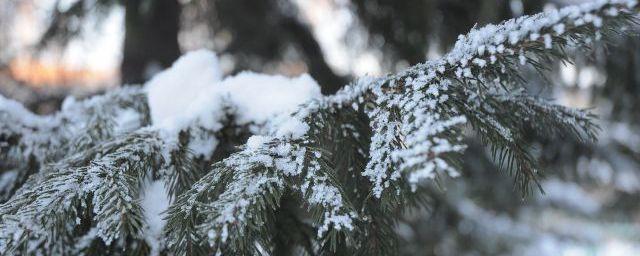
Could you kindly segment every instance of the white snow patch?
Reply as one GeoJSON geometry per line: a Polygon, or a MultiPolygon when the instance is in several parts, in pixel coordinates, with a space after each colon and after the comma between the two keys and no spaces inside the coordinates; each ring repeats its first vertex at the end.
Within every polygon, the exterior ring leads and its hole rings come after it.
{"type": "Polygon", "coordinates": [[[20,103],[14,100],[3,97],[3,95],[0,95],[0,113],[5,112],[12,116],[20,117],[23,123],[30,125],[35,125],[39,124],[40,118],[28,110],[20,103]]]}
{"type": "MultiPolygon", "coordinates": [[[[170,136],[177,136],[178,132],[190,128],[195,128],[191,135],[189,147],[196,154],[209,157],[214,151],[219,141],[212,134],[222,129],[228,117],[237,125],[249,125],[253,134],[261,134],[267,122],[281,114],[287,114],[296,110],[298,106],[310,100],[321,97],[320,88],[316,81],[306,74],[291,78],[277,75],[276,76],[246,72],[221,80],[221,73],[215,53],[205,50],[186,53],[174,63],[172,67],[160,73],[145,85],[149,103],[153,126],[166,132],[165,140],[171,140],[170,136]]],[[[300,134],[301,130],[289,131],[289,135],[300,134]]]]}
{"type": "Polygon", "coordinates": [[[222,79],[222,73],[218,65],[218,60],[216,56],[213,52],[206,50],[199,50],[187,53],[181,57],[168,69],[158,74],[145,84],[145,89],[148,95],[148,100],[153,124],[166,128],[184,128],[185,124],[183,122],[185,116],[191,114],[188,112],[195,104],[203,102],[196,101],[206,91],[222,79]]]}
{"type": "Polygon", "coordinates": [[[248,149],[250,149],[255,150],[260,148],[267,140],[267,138],[263,136],[255,135],[251,137],[250,137],[247,142],[246,145],[248,149]]]}
{"type": "Polygon", "coordinates": [[[263,123],[277,114],[294,111],[297,106],[313,98],[321,97],[320,88],[315,80],[306,74],[296,77],[290,78],[278,75],[268,75],[249,72],[243,72],[235,76],[227,78],[221,83],[225,94],[228,96],[233,106],[237,107],[237,124],[259,123],[263,123]]]}
{"type": "Polygon", "coordinates": [[[181,130],[196,122],[209,129],[216,130],[221,128],[220,120],[225,117],[225,108],[232,109],[236,123],[240,125],[255,123],[262,124],[278,114],[294,111],[297,106],[311,99],[321,97],[320,88],[316,81],[306,74],[292,78],[246,72],[221,80],[221,73],[215,53],[205,50],[200,50],[186,54],[180,58],[168,69],[158,74],[144,86],[148,94],[153,124],[157,127],[175,131],[181,130]]]}
{"type": "Polygon", "coordinates": [[[290,118],[283,122],[278,125],[278,129],[276,132],[276,136],[281,138],[288,137],[294,139],[300,138],[305,135],[310,128],[307,124],[299,120],[294,118],[290,118]]]}
{"type": "Polygon", "coordinates": [[[126,133],[131,132],[140,127],[141,127],[141,114],[136,111],[136,109],[128,108],[118,113],[115,119],[116,126],[115,127],[115,132],[118,134],[122,134],[126,133]]]}
{"type": "Polygon", "coordinates": [[[159,255],[160,243],[162,236],[162,231],[166,221],[163,219],[165,215],[164,211],[168,210],[171,200],[169,194],[162,180],[148,182],[146,185],[143,192],[141,202],[144,212],[145,219],[147,226],[147,231],[145,237],[145,239],[151,248],[151,252],[150,255],[159,255]]]}

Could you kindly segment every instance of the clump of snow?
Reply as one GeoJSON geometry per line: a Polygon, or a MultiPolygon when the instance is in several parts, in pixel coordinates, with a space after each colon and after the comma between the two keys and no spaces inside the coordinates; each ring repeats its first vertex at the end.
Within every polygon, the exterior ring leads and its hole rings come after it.
{"type": "Polygon", "coordinates": [[[20,103],[14,100],[6,98],[0,95],[0,115],[3,115],[3,113],[16,117],[20,117],[22,122],[29,125],[36,125],[40,123],[40,118],[28,110],[20,103]]]}
{"type": "Polygon", "coordinates": [[[114,129],[116,133],[121,134],[134,131],[136,129],[142,126],[141,123],[141,114],[134,109],[128,108],[118,113],[115,119],[116,125],[114,129]]]}
{"type": "Polygon", "coordinates": [[[249,72],[244,72],[235,76],[227,78],[221,83],[225,94],[228,96],[233,106],[237,108],[236,116],[238,124],[257,123],[264,123],[270,118],[278,114],[295,110],[297,106],[313,98],[317,98],[321,95],[319,86],[313,78],[306,74],[294,78],[290,78],[278,75],[274,76],[249,72]]]}
{"type": "Polygon", "coordinates": [[[162,230],[166,222],[164,219],[165,212],[168,208],[171,200],[170,199],[169,194],[161,180],[160,180],[147,183],[142,195],[141,205],[144,211],[145,220],[148,228],[145,237],[145,239],[151,248],[151,252],[150,255],[158,255],[160,248],[159,242],[162,237],[162,230]]]}
{"type": "MultiPolygon", "coordinates": [[[[144,86],[148,96],[152,122],[154,126],[175,136],[181,130],[192,128],[191,139],[188,147],[197,154],[207,157],[214,151],[218,141],[212,134],[223,128],[225,121],[230,117],[233,122],[238,125],[252,125],[252,133],[260,133],[262,129],[253,129],[253,126],[261,126],[278,115],[293,112],[300,104],[321,96],[319,84],[306,74],[296,77],[276,76],[246,72],[221,80],[222,76],[215,53],[205,50],[200,50],[193,52],[187,53],[175,62],[172,67],[158,74],[144,86]]],[[[299,134],[301,130],[297,128],[291,135],[299,134]]]]}
{"type": "Polygon", "coordinates": [[[145,84],[145,89],[147,93],[152,122],[156,125],[160,125],[167,128],[172,127],[183,127],[179,120],[184,120],[185,111],[191,107],[197,98],[201,97],[202,93],[216,84],[222,77],[222,73],[219,67],[217,57],[213,52],[206,50],[199,50],[187,53],[181,57],[168,69],[158,74],[145,84]]]}
{"type": "Polygon", "coordinates": [[[257,135],[253,135],[255,136],[250,137],[247,142],[246,145],[248,149],[253,149],[251,150],[259,149],[267,140],[268,139],[263,136],[257,135]]]}
{"type": "Polygon", "coordinates": [[[177,130],[184,129],[196,121],[207,128],[216,130],[216,125],[225,115],[225,107],[230,109],[236,123],[240,125],[255,123],[260,124],[279,114],[293,111],[299,105],[311,99],[320,97],[320,89],[318,84],[307,74],[292,78],[246,72],[221,80],[221,73],[216,56],[213,52],[205,50],[200,50],[186,54],[180,58],[168,69],[157,75],[145,85],[148,96],[153,124],[161,128],[177,130]]]}
{"type": "Polygon", "coordinates": [[[301,137],[306,134],[310,127],[305,123],[295,118],[290,118],[278,124],[278,128],[276,132],[276,136],[282,138],[288,138],[297,139],[301,137]]]}

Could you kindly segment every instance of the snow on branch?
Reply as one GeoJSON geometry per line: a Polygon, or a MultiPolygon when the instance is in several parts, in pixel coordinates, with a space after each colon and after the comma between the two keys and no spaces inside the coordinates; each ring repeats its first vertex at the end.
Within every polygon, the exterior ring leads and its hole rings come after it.
{"type": "Polygon", "coordinates": [[[38,116],[28,111],[17,102],[0,97],[0,168],[10,171],[0,173],[0,184],[8,184],[0,189],[0,200],[4,201],[19,187],[24,183],[31,172],[36,172],[47,162],[56,162],[65,157],[81,152],[99,144],[111,140],[121,134],[129,133],[148,124],[148,108],[145,102],[145,96],[139,88],[124,88],[106,94],[78,102],[73,98],[66,99],[63,104],[62,111],[52,116],[38,116]]]}
{"type": "Polygon", "coordinates": [[[214,54],[204,50],[185,54],[170,68],[154,77],[141,89],[123,89],[79,102],[68,100],[60,113],[49,117],[34,116],[12,101],[0,99],[0,184],[12,183],[9,200],[0,207],[0,253],[27,248],[27,253],[62,254],[88,250],[97,243],[115,250],[149,249],[155,252],[166,250],[176,254],[251,253],[270,249],[273,234],[269,229],[282,200],[299,200],[303,210],[295,214],[313,229],[313,247],[336,248],[339,242],[356,248],[367,242],[354,239],[366,237],[368,228],[384,223],[406,207],[424,183],[443,175],[454,177],[459,173],[459,163],[466,147],[463,138],[473,131],[491,148],[497,161],[525,187],[539,175],[536,159],[531,155],[524,135],[531,127],[539,137],[569,136],[579,139],[594,139],[596,127],[589,112],[558,106],[527,94],[522,88],[525,82],[519,74],[518,66],[527,65],[544,72],[544,62],[568,58],[564,48],[587,45],[611,28],[632,22],[638,6],[636,1],[609,0],[528,16],[473,30],[459,39],[452,51],[441,59],[417,65],[403,72],[379,78],[367,77],[358,79],[334,95],[321,97],[318,84],[307,75],[293,78],[246,73],[223,79],[214,54]],[[158,180],[164,181],[170,195],[155,197],[160,203],[144,197],[147,210],[156,214],[144,214],[140,191],[156,191],[148,186],[158,180]],[[229,155],[216,155],[224,140],[236,136],[242,146],[229,155]],[[27,170],[33,166],[19,164],[31,158],[38,164],[33,175],[27,170]],[[166,222],[158,220],[158,215],[167,205],[166,222]]]}
{"type": "Polygon", "coordinates": [[[94,159],[78,157],[57,165],[47,166],[51,171],[41,172],[42,176],[37,183],[24,185],[17,193],[18,196],[0,206],[0,214],[2,218],[0,225],[0,252],[17,252],[26,244],[36,241],[44,243],[38,250],[42,252],[50,252],[60,254],[68,254],[70,249],[67,245],[73,238],[72,230],[66,228],[81,225],[87,225],[94,228],[93,236],[101,238],[107,246],[116,240],[138,237],[143,224],[141,207],[137,201],[139,179],[147,174],[147,170],[159,166],[156,156],[160,151],[161,142],[153,132],[143,130],[117,140],[101,145],[94,149],[94,159]]]}
{"type": "MultiPolygon", "coordinates": [[[[496,158],[513,171],[523,188],[539,173],[522,137],[527,127],[537,127],[540,135],[552,137],[560,134],[594,139],[594,127],[587,112],[568,109],[526,96],[521,96],[521,81],[514,63],[524,65],[529,63],[536,68],[539,61],[566,58],[566,54],[558,49],[571,46],[569,42],[579,45],[587,44],[590,37],[597,38],[604,27],[617,21],[629,22],[637,7],[636,1],[614,1],[597,2],[507,21],[501,24],[475,29],[465,36],[461,36],[453,50],[442,59],[417,65],[402,73],[380,78],[361,78],[334,95],[308,102],[288,118],[282,117],[270,123],[268,136],[260,137],[260,141],[286,141],[293,145],[319,147],[313,138],[323,136],[324,129],[316,129],[308,125],[326,122],[320,113],[328,112],[337,113],[351,109],[362,111],[368,116],[371,133],[366,165],[360,174],[369,180],[372,196],[389,201],[393,194],[404,194],[406,181],[414,191],[423,179],[433,179],[440,173],[457,176],[456,161],[466,147],[462,141],[465,124],[471,125],[494,150],[496,158]],[[546,128],[526,120],[537,120],[541,117],[546,128]],[[396,190],[385,195],[384,191],[392,187],[396,190]],[[505,111],[513,107],[516,112],[505,111]]],[[[231,157],[235,162],[252,163],[250,150],[258,139],[253,137],[244,151],[231,157]]],[[[354,223],[359,213],[344,215],[346,222],[333,222],[334,227],[340,229],[346,223],[354,223]]],[[[314,198],[321,201],[330,201],[334,193],[325,190],[324,199],[314,198]]],[[[273,162],[274,158],[262,156],[260,162],[273,162]]],[[[323,232],[325,225],[320,225],[318,230],[323,232]]],[[[348,200],[340,193],[342,202],[348,200]]],[[[276,170],[287,172],[276,166],[276,170]]]]}
{"type": "MultiPolygon", "coordinates": [[[[298,104],[320,95],[319,87],[308,75],[292,78],[264,75],[247,72],[219,81],[215,54],[204,50],[185,55],[169,69],[161,73],[145,85],[143,89],[125,88],[100,96],[77,102],[72,97],[66,100],[60,113],[54,116],[35,116],[13,101],[2,99],[0,117],[8,121],[2,123],[3,154],[9,161],[2,163],[20,163],[28,157],[36,157],[40,161],[54,161],[55,164],[39,166],[36,173],[29,176],[28,170],[21,170],[21,181],[17,181],[12,172],[3,173],[8,184],[7,194],[14,194],[13,199],[6,203],[6,219],[0,224],[8,233],[1,239],[2,251],[18,250],[32,236],[40,238],[48,237],[51,242],[58,239],[45,231],[62,222],[69,220],[66,232],[72,233],[73,226],[88,222],[92,228],[83,235],[74,251],[81,252],[98,239],[110,246],[114,240],[123,241],[131,237],[145,240],[156,253],[160,242],[156,235],[143,233],[161,229],[163,222],[153,221],[156,216],[142,215],[142,210],[155,209],[156,205],[166,205],[171,202],[150,202],[145,195],[145,209],[136,200],[141,197],[138,190],[157,183],[144,180],[164,178],[170,198],[151,197],[165,201],[188,189],[201,175],[194,162],[200,157],[211,158],[218,143],[218,132],[229,125],[246,127],[251,133],[262,133],[266,122],[277,114],[295,109],[298,104]],[[111,147],[124,140],[132,147],[141,146],[154,148],[138,154],[127,149],[121,152],[111,147]],[[66,212],[65,209],[79,202],[84,209],[94,214],[81,217],[77,211],[66,212]],[[85,190],[71,184],[62,184],[70,181],[89,182],[94,190],[85,190]],[[41,232],[26,232],[33,223],[42,223],[41,232]],[[21,210],[27,210],[32,214],[23,214],[15,220],[9,220],[21,210]],[[66,213],[60,215],[42,216],[54,210],[66,213]],[[49,154],[63,152],[69,155],[53,158],[49,154]],[[47,206],[48,211],[33,211],[40,206],[47,206]],[[135,165],[136,174],[125,173],[135,165]],[[119,212],[127,212],[126,219],[121,219],[119,212]],[[116,180],[104,179],[104,174],[116,180]],[[12,238],[9,233],[20,234],[12,238]],[[94,224],[93,219],[103,219],[94,224]],[[52,207],[51,202],[59,203],[52,207]],[[43,218],[44,222],[34,221],[43,218]],[[59,150],[69,147],[68,151],[59,150]],[[88,193],[95,193],[93,198],[88,193]]],[[[56,248],[54,241],[45,248],[32,248],[38,250],[61,252],[70,248],[56,248]]],[[[125,246],[119,241],[116,246],[125,246]]]]}

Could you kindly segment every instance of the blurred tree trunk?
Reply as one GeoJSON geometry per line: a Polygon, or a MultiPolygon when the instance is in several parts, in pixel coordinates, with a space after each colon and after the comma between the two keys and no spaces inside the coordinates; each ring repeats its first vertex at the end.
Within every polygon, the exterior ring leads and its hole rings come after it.
{"type": "Polygon", "coordinates": [[[280,23],[284,30],[290,33],[291,41],[296,43],[305,57],[305,61],[308,66],[309,74],[313,77],[320,83],[322,93],[326,95],[334,94],[343,86],[348,82],[347,78],[336,74],[331,68],[326,61],[322,49],[309,28],[294,17],[289,17],[282,15],[280,23]]]}
{"type": "Polygon", "coordinates": [[[231,54],[237,58],[236,71],[247,70],[264,71],[264,67],[271,61],[279,61],[286,53],[288,49],[293,48],[300,54],[302,60],[307,66],[307,71],[321,86],[322,94],[333,94],[348,82],[349,78],[335,73],[328,64],[321,48],[312,32],[311,28],[297,17],[298,10],[293,1],[263,0],[219,0],[211,1],[209,19],[215,34],[225,30],[231,34],[231,41],[222,52],[231,54]]]}
{"type": "Polygon", "coordinates": [[[164,68],[168,67],[179,57],[180,53],[178,41],[178,35],[180,24],[180,20],[181,6],[178,0],[123,0],[123,4],[125,8],[125,34],[123,54],[123,58],[121,66],[121,80],[123,84],[139,84],[144,82],[147,78],[147,71],[155,65],[159,68],[164,68]]]}

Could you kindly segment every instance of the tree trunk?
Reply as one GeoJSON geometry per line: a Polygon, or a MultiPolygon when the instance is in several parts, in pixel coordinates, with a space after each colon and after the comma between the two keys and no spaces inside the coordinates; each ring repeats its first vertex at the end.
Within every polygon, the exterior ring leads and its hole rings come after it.
{"type": "Polygon", "coordinates": [[[270,61],[279,61],[284,55],[286,50],[292,47],[296,49],[307,66],[308,72],[320,85],[323,94],[333,94],[348,82],[348,78],[336,74],[327,63],[321,48],[309,27],[297,18],[297,8],[292,2],[273,0],[219,0],[212,1],[210,19],[214,31],[230,31],[233,39],[223,52],[233,54],[238,59],[236,67],[238,71],[247,70],[263,71],[261,65],[270,61]]]}
{"type": "Polygon", "coordinates": [[[125,12],[125,34],[123,54],[123,58],[121,66],[121,82],[124,84],[139,84],[146,81],[149,71],[155,66],[162,68],[168,67],[180,56],[180,51],[178,41],[179,22],[181,7],[177,0],[124,0],[125,12]]]}

